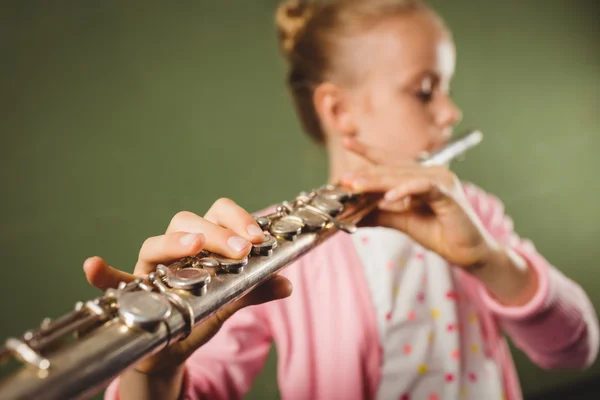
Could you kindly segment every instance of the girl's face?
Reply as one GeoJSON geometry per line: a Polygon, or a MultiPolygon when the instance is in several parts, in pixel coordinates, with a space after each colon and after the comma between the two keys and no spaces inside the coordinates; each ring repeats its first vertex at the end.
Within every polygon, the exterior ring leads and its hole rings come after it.
{"type": "Polygon", "coordinates": [[[423,152],[431,152],[443,146],[451,136],[453,127],[461,120],[461,112],[450,99],[449,90],[455,67],[455,50],[451,37],[432,16],[423,11],[409,16],[390,19],[363,37],[354,40],[360,41],[355,48],[353,64],[359,68],[355,84],[350,85],[348,109],[353,128],[351,134],[364,143],[373,147],[383,149],[395,157],[415,158],[423,152]]]}

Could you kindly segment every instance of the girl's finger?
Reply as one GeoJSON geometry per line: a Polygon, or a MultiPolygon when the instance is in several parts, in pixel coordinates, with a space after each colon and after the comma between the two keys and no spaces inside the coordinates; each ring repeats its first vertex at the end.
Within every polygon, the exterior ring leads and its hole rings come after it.
{"type": "Polygon", "coordinates": [[[229,229],[243,237],[254,243],[261,243],[264,239],[264,233],[255,220],[246,210],[238,205],[231,199],[223,198],[216,201],[211,207],[205,215],[205,219],[216,224],[229,229]]]}
{"type": "Polygon", "coordinates": [[[180,231],[194,233],[203,233],[206,239],[203,249],[234,259],[240,259],[248,255],[253,244],[245,237],[241,234],[234,231],[218,225],[193,213],[184,211],[177,214],[172,220],[167,231],[169,233],[180,231]]]}
{"type": "Polygon", "coordinates": [[[378,205],[379,209],[386,211],[397,212],[403,212],[408,211],[411,207],[411,196],[407,196],[399,199],[387,200],[384,197],[384,200],[380,201],[378,205]]]}
{"type": "Polygon", "coordinates": [[[206,239],[202,233],[176,232],[148,238],[143,244],[140,250],[138,259],[133,273],[137,276],[144,276],[155,270],[157,264],[168,264],[177,259],[198,254],[203,249],[206,239]]]}
{"type": "Polygon", "coordinates": [[[380,210],[390,212],[394,212],[415,211],[419,213],[432,213],[436,214],[443,211],[449,205],[456,205],[456,202],[449,192],[444,186],[433,180],[421,177],[422,178],[406,181],[392,189],[386,192],[382,200],[378,205],[380,210]]]}
{"type": "Polygon", "coordinates": [[[84,261],[83,267],[86,278],[90,284],[103,291],[107,290],[109,288],[117,288],[120,282],[128,283],[132,281],[136,278],[134,275],[118,270],[110,266],[100,257],[91,257],[84,261]]]}

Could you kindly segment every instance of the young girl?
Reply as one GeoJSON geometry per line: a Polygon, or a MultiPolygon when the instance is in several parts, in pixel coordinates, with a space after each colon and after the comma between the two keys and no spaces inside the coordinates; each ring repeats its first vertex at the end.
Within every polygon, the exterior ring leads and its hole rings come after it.
{"type": "MultiPolygon", "coordinates": [[[[450,33],[436,14],[418,0],[331,0],[315,3],[288,1],[276,13],[282,48],[290,64],[289,83],[303,128],[329,150],[331,182],[340,182],[358,191],[385,192],[385,199],[366,225],[353,235],[339,233],[289,267],[284,272],[196,328],[191,336],[131,369],[112,382],[106,393],[106,399],[233,399],[243,397],[262,368],[272,342],[277,344],[279,390],[283,399],[511,399],[523,398],[503,332],[538,365],[545,368],[584,368],[594,362],[598,348],[598,325],[593,307],[581,288],[562,274],[514,232],[499,200],[471,184],[462,183],[445,167],[422,167],[408,160],[444,146],[462,116],[448,95],[455,64],[455,51],[450,33]]],[[[199,252],[202,247],[234,258],[248,254],[252,242],[260,242],[262,233],[250,215],[229,199],[218,200],[203,218],[185,211],[174,216],[165,235],[148,239],[142,247],[134,275],[146,275],[159,263],[199,252]]],[[[103,290],[133,276],[112,268],[99,258],[91,258],[83,265],[89,281],[103,290]]]]}

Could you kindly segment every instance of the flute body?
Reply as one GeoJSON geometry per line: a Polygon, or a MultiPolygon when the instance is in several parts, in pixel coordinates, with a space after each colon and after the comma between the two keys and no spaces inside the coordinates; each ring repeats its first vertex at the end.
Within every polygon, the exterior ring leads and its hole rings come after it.
{"type": "MultiPolygon", "coordinates": [[[[91,300],[77,303],[74,310],[54,320],[46,319],[38,329],[29,331],[19,338],[8,338],[0,352],[0,359],[16,360],[22,365],[0,381],[0,400],[39,399],[81,399],[89,397],[100,391],[114,378],[140,361],[185,338],[193,328],[224,306],[236,300],[338,232],[354,233],[358,222],[376,207],[379,196],[368,194],[356,194],[336,185],[327,185],[307,193],[300,193],[295,200],[281,203],[272,214],[254,217],[266,233],[263,243],[254,245],[249,256],[242,260],[234,260],[204,251],[194,257],[187,257],[167,266],[161,265],[145,279],[138,279],[128,284],[122,283],[115,289],[109,289],[101,296],[91,300]]],[[[440,151],[421,161],[423,165],[445,164],[461,156],[482,140],[480,131],[471,131],[447,145],[440,151]]]]}

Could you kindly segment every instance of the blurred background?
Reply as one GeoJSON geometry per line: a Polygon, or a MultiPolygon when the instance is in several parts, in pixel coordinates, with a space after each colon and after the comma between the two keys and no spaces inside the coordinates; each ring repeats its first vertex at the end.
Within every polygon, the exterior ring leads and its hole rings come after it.
{"type": "MultiPolygon", "coordinates": [[[[86,257],[100,254],[116,267],[131,271],[144,238],[162,233],[173,214],[184,209],[203,214],[218,197],[230,197],[252,212],[325,182],[327,172],[324,153],[301,132],[284,83],[285,65],[278,51],[273,19],[277,0],[226,0],[171,3],[129,2],[2,2],[0,9],[0,186],[2,190],[0,244],[3,272],[0,281],[0,338],[21,334],[47,317],[57,317],[72,309],[75,303],[101,294],[85,281],[81,266],[86,257]]],[[[485,133],[484,143],[453,168],[460,176],[501,197],[521,236],[533,239],[539,250],[565,274],[581,284],[600,311],[600,220],[599,216],[600,62],[598,7],[593,1],[541,0],[431,1],[453,30],[458,48],[457,72],[453,87],[454,98],[465,114],[459,130],[475,126],[485,133]]],[[[585,371],[542,371],[516,350],[512,349],[527,399],[597,398],[600,363],[585,371]]],[[[277,399],[275,348],[247,398],[277,399]]]]}

